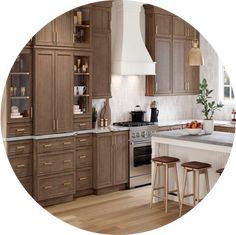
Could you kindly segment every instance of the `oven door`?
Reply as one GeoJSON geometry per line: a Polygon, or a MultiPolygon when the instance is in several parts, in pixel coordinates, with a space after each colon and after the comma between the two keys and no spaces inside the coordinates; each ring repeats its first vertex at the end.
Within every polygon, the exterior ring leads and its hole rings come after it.
{"type": "Polygon", "coordinates": [[[140,176],[151,175],[151,142],[130,142],[130,178],[140,176]]]}

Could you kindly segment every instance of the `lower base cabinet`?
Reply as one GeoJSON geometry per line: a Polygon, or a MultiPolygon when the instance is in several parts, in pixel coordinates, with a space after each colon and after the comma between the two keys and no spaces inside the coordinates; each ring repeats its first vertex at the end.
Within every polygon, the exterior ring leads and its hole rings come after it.
{"type": "Polygon", "coordinates": [[[122,188],[124,188],[128,182],[128,131],[122,131],[120,132],[113,132],[97,134],[94,134],[93,139],[93,155],[94,161],[93,170],[93,185],[96,194],[108,192],[122,188]]]}
{"type": "Polygon", "coordinates": [[[83,196],[88,195],[93,193],[93,181],[92,170],[93,165],[92,148],[92,134],[86,134],[84,135],[79,135],[76,139],[76,195],[74,196],[83,196]]]}
{"type": "Polygon", "coordinates": [[[66,137],[64,138],[48,139],[38,140],[34,142],[34,197],[41,205],[45,206],[67,201],[72,200],[75,193],[75,187],[76,183],[75,174],[75,137],[66,137]]]}
{"type": "Polygon", "coordinates": [[[31,195],[33,194],[32,188],[33,162],[32,164],[33,158],[33,153],[32,141],[30,140],[25,140],[21,141],[17,141],[7,142],[5,143],[9,160],[13,170],[18,178],[20,182],[28,193],[31,195]]]}

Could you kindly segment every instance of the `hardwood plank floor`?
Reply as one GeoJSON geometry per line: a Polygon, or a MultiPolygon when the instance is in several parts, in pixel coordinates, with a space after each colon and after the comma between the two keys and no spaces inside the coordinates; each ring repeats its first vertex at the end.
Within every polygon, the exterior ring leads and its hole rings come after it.
{"type": "MultiPolygon", "coordinates": [[[[105,234],[130,234],[143,232],[158,228],[179,218],[179,212],[178,203],[171,201],[168,202],[168,213],[165,215],[164,208],[164,203],[157,203],[150,209],[149,205],[150,199],[150,186],[134,189],[121,191],[98,196],[94,195],[78,198],[71,202],[61,204],[45,208],[49,212],[60,219],[74,226],[88,231],[105,234]]],[[[188,206],[183,206],[183,215],[192,208],[188,206]]]]}

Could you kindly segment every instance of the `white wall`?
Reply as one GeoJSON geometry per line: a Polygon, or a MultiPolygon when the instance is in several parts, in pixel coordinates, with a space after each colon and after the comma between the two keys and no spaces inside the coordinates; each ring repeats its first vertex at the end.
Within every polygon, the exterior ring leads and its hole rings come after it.
{"type": "MultiPolygon", "coordinates": [[[[150,110],[149,105],[152,100],[157,100],[160,113],[159,120],[169,120],[192,119],[202,119],[201,108],[200,106],[196,104],[196,96],[192,95],[188,96],[171,96],[149,97],[145,96],[145,76],[112,76],[112,80],[111,87],[112,97],[110,100],[112,122],[123,121],[130,120],[129,112],[133,110],[136,105],[140,105],[146,112],[146,120],[150,120],[150,110]]],[[[200,75],[201,79],[206,78],[209,83],[209,87],[214,90],[213,97],[218,100],[218,83],[219,85],[218,57],[215,51],[205,39],[201,36],[200,41],[201,47],[205,61],[205,65],[200,67],[200,75]]],[[[220,112],[216,112],[215,119],[220,120],[230,120],[231,114],[232,106],[225,106],[220,112]]],[[[140,19],[141,31],[143,35],[145,24],[144,10],[143,12],[142,10],[140,19]]],[[[100,112],[104,100],[93,100],[93,104],[100,112]]],[[[113,19],[112,24],[112,30],[115,31],[115,23],[113,19]]]]}

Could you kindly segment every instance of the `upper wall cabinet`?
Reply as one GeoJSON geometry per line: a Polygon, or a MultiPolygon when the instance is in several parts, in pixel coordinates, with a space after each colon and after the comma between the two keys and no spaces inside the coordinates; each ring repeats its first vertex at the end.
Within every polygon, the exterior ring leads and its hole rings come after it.
{"type": "Polygon", "coordinates": [[[111,2],[104,2],[100,3],[92,4],[91,12],[92,10],[92,39],[93,61],[93,88],[92,90],[93,98],[107,98],[111,97],[111,32],[110,28],[111,2]]]}
{"type": "Polygon", "coordinates": [[[44,27],[35,35],[34,40],[34,44],[38,46],[55,46],[68,47],[72,47],[74,42],[73,33],[73,12],[70,11],[58,17],[54,20],[49,23],[44,27]]]}
{"type": "Polygon", "coordinates": [[[17,136],[32,135],[32,52],[30,48],[24,48],[18,56],[11,69],[6,85],[2,103],[2,118],[1,116],[2,123],[2,127],[3,135],[9,137],[17,136]]]}
{"type": "Polygon", "coordinates": [[[197,94],[199,86],[199,67],[187,65],[188,53],[191,47],[191,40],[195,37],[193,36],[200,37],[196,30],[183,20],[176,16],[162,9],[148,5],[145,5],[146,23],[146,46],[152,58],[156,63],[156,76],[146,76],[146,96],[167,95],[184,95],[197,94]]]}
{"type": "Polygon", "coordinates": [[[91,48],[92,37],[91,32],[91,6],[89,5],[85,5],[87,6],[80,7],[74,10],[73,13],[73,29],[74,33],[73,34],[74,46],[78,48],[91,48]]]}

